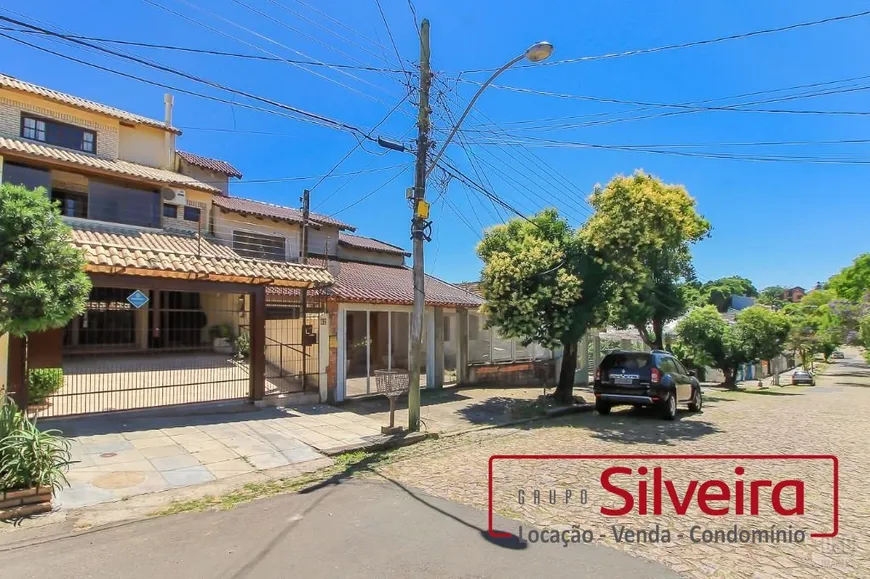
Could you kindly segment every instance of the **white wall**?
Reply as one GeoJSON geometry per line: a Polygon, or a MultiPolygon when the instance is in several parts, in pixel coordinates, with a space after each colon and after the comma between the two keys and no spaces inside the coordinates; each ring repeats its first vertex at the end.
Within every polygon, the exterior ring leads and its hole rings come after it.
{"type": "Polygon", "coordinates": [[[158,129],[144,126],[130,127],[120,125],[118,157],[123,160],[158,168],[166,168],[167,162],[167,154],[165,136],[165,131],[158,129]]]}

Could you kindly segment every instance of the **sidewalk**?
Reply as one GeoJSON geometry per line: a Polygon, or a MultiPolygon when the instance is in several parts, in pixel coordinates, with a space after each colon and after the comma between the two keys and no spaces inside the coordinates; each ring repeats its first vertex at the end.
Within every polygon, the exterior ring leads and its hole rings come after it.
{"type": "Polygon", "coordinates": [[[58,428],[69,438],[74,462],[67,475],[70,485],[57,493],[56,504],[67,509],[124,499],[132,496],[203,483],[323,458],[325,454],[349,447],[381,442],[380,424],[368,418],[336,408],[320,404],[294,408],[273,408],[258,410],[248,407],[236,407],[217,414],[183,414],[157,415],[152,413],[91,416],[41,422],[43,428],[58,428]]]}

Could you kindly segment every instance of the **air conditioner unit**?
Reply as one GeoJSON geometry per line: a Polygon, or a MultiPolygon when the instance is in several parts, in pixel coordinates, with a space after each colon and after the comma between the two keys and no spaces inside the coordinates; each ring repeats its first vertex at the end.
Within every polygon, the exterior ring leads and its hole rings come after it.
{"type": "Polygon", "coordinates": [[[183,206],[186,205],[186,192],[182,189],[164,187],[162,190],[162,198],[165,203],[183,206]]]}

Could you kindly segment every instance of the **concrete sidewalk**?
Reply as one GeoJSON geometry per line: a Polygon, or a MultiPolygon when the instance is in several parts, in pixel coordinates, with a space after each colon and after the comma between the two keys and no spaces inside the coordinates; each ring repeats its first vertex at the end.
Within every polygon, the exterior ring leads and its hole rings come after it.
{"type": "Polygon", "coordinates": [[[213,414],[181,414],[162,415],[151,413],[103,415],[39,422],[43,428],[58,428],[69,438],[74,462],[67,475],[70,485],[58,492],[55,501],[58,506],[68,509],[123,499],[132,496],[202,483],[323,458],[325,453],[336,452],[344,448],[374,444],[383,440],[378,422],[325,404],[293,408],[272,408],[257,410],[244,406],[213,414]]]}

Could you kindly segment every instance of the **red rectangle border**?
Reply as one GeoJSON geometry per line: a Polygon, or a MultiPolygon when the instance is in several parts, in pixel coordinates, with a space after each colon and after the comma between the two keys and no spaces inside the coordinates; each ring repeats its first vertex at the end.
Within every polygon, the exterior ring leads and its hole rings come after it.
{"type": "Polygon", "coordinates": [[[605,459],[626,460],[673,460],[677,459],[702,460],[831,460],[833,467],[833,530],[829,533],[810,533],[810,537],[817,538],[825,538],[836,537],[839,532],[839,459],[833,455],[759,455],[725,454],[710,455],[690,454],[683,455],[675,454],[664,455],[648,454],[602,455],[590,455],[576,454],[574,455],[492,455],[489,460],[488,467],[488,531],[490,536],[494,538],[505,538],[513,535],[493,530],[493,523],[494,516],[493,507],[493,469],[495,460],[601,460],[605,459]]]}

